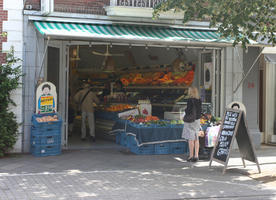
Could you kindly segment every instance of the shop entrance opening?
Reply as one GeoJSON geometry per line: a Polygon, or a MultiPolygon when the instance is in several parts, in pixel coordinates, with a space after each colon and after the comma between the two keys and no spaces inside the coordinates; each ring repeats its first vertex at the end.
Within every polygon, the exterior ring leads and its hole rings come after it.
{"type": "Polygon", "coordinates": [[[73,45],[69,46],[69,76],[68,115],[68,149],[91,148],[116,148],[120,147],[115,143],[116,139],[116,134],[112,133],[112,129],[118,117],[118,113],[135,108],[140,108],[141,115],[150,115],[155,116],[162,120],[164,119],[176,120],[181,119],[181,112],[186,106],[187,91],[189,84],[201,88],[202,95],[201,98],[208,106],[213,103],[212,91],[215,86],[217,79],[212,73],[220,67],[213,64],[218,62],[213,60],[217,56],[213,56],[214,50],[205,51],[207,49],[198,47],[184,48],[176,48],[127,45],[116,45],[108,44],[110,56],[101,56],[100,53],[105,55],[106,51],[106,44],[100,44],[94,45],[73,45]],[[78,102],[74,102],[74,96],[82,87],[84,83],[89,83],[92,92],[97,96],[100,101],[95,107],[95,118],[96,140],[95,142],[89,139],[89,124],[85,123],[87,127],[86,132],[87,140],[81,140],[81,126],[82,120],[81,115],[77,114],[78,102]],[[137,106],[142,101],[147,102],[151,107],[144,110],[137,106]],[[209,75],[208,80],[204,81],[206,69],[209,69],[209,75]],[[112,54],[117,55],[121,56],[112,56],[112,54]],[[98,55],[92,52],[98,52],[98,55]]]}

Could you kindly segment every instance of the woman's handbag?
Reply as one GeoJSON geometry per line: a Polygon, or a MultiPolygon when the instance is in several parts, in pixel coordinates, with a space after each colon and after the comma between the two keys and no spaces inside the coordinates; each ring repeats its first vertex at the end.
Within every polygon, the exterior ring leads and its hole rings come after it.
{"type": "Polygon", "coordinates": [[[193,122],[196,120],[196,110],[194,104],[194,103],[192,100],[193,105],[192,103],[193,107],[192,105],[192,110],[191,114],[185,114],[184,118],[183,119],[184,122],[192,123],[193,122]]]}

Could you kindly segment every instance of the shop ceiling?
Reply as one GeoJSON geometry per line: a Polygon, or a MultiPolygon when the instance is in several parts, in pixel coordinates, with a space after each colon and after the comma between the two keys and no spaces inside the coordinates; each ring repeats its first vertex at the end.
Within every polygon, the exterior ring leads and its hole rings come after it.
{"type": "Polygon", "coordinates": [[[233,41],[228,38],[222,38],[216,31],[208,30],[182,29],[163,27],[141,26],[119,25],[110,25],[92,24],[74,23],[54,22],[44,21],[34,21],[34,24],[38,31],[44,36],[51,39],[75,41],[89,41],[87,44],[98,43],[121,44],[137,46],[159,46],[176,48],[188,46],[211,47],[220,47],[231,46],[233,41]]]}

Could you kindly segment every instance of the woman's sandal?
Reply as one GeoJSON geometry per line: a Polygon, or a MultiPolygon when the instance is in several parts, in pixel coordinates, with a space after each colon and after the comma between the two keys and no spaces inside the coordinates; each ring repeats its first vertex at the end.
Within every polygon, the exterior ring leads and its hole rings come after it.
{"type": "Polygon", "coordinates": [[[191,157],[187,159],[187,162],[191,162],[195,159],[192,157],[191,157]]]}
{"type": "Polygon", "coordinates": [[[192,160],[192,162],[196,162],[200,159],[198,157],[194,157],[192,160]]]}

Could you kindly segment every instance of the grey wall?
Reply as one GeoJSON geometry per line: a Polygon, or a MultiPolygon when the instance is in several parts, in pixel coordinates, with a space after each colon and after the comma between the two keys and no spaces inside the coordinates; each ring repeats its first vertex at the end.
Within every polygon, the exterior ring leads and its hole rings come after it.
{"type": "MultiPolygon", "coordinates": [[[[259,130],[259,119],[258,121],[259,113],[259,75],[260,77],[259,68],[259,62],[257,62],[248,76],[243,83],[243,101],[245,105],[247,110],[247,114],[246,116],[250,133],[252,134],[252,138],[255,144],[260,143],[261,138],[261,134],[259,130]]],[[[255,47],[249,47],[248,52],[244,54],[244,73],[248,72],[248,71],[252,65],[259,54],[259,49],[255,47]]]]}
{"type": "MultiPolygon", "coordinates": [[[[242,102],[246,108],[246,119],[248,124],[249,132],[251,136],[253,143],[256,148],[259,148],[261,143],[261,135],[259,129],[258,121],[259,99],[259,73],[258,66],[254,66],[253,70],[252,70],[247,78],[235,93],[234,92],[242,79],[244,74],[248,71],[255,59],[258,55],[258,49],[253,47],[249,48],[248,53],[245,53],[241,48],[237,47],[226,47],[224,53],[225,58],[224,60],[225,66],[224,70],[225,80],[225,86],[224,84],[225,92],[224,100],[226,106],[230,103],[234,101],[242,102]],[[254,83],[254,88],[248,88],[248,83],[251,87],[254,83]]],[[[232,148],[237,148],[236,142],[232,148]]]]}
{"type": "MultiPolygon", "coordinates": [[[[44,40],[41,35],[35,31],[35,28],[32,22],[28,21],[27,17],[24,17],[24,44],[25,54],[23,60],[23,71],[25,75],[23,79],[23,128],[24,132],[23,139],[23,152],[29,152],[30,144],[30,139],[31,119],[32,115],[35,111],[35,86],[36,78],[38,75],[42,57],[44,49],[44,40]]],[[[43,69],[42,72],[43,74],[43,69]]]]}
{"type": "Polygon", "coordinates": [[[242,78],[243,68],[242,69],[243,63],[243,54],[241,48],[236,47],[236,48],[231,47],[227,47],[226,49],[225,47],[225,62],[224,60],[225,66],[225,71],[224,69],[225,77],[225,98],[224,96],[226,106],[230,103],[234,101],[236,101],[243,102],[242,95],[242,87],[240,87],[234,94],[234,91],[237,87],[239,83],[242,78]]]}

